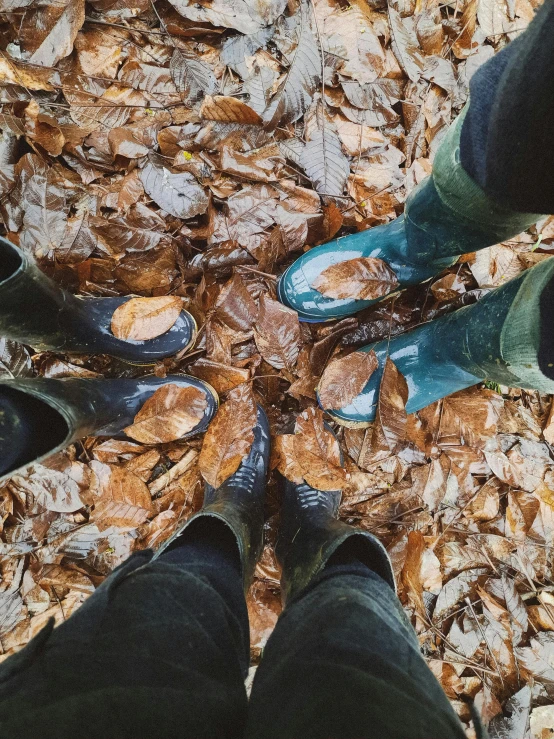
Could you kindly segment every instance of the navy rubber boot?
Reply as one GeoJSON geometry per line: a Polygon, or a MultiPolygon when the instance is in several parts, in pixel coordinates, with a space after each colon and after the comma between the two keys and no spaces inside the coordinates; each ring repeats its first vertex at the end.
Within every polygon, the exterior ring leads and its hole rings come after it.
{"type": "Polygon", "coordinates": [[[517,235],[537,221],[541,215],[510,211],[494,203],[470,177],[461,166],[459,148],[460,133],[465,115],[465,110],[450,128],[436,155],[432,175],[424,180],[409,196],[406,202],[404,215],[385,225],[340,238],[309,250],[293,263],[280,277],[277,288],[280,301],[297,311],[301,320],[308,322],[317,322],[349,316],[373,304],[378,300],[333,299],[327,297],[311,286],[324,270],[334,264],[362,257],[378,258],[386,262],[396,274],[399,289],[426,281],[454,263],[460,255],[482,249],[517,235]]]}
{"type": "Polygon", "coordinates": [[[115,436],[132,423],[136,414],[157,389],[168,384],[198,388],[205,396],[207,405],[202,419],[184,438],[193,436],[206,430],[218,407],[218,397],[213,388],[203,381],[186,375],[170,375],[163,379],[152,376],[136,379],[88,379],[74,378],[54,379],[46,378],[1,380],[0,385],[0,482],[22,471],[28,466],[46,459],[75,441],[88,435],[115,436]]]}
{"type": "MultiPolygon", "coordinates": [[[[391,562],[385,547],[374,535],[338,520],[338,514],[342,493],[338,491],[320,491],[303,482],[298,484],[280,476],[282,495],[280,526],[275,552],[278,560],[282,566],[281,591],[284,604],[295,597],[322,571],[332,556],[347,547],[350,554],[381,577],[396,591],[396,586],[391,562]]],[[[327,432],[333,433],[330,427],[326,425],[327,432]]]]}
{"type": "Polygon", "coordinates": [[[197,332],[196,323],[192,315],[184,310],[170,330],[158,337],[145,341],[123,340],[114,336],[111,331],[111,319],[116,309],[129,300],[129,297],[107,297],[97,298],[76,296],[64,290],[42,272],[22,251],[5,239],[0,237],[0,335],[31,346],[38,351],[47,350],[70,354],[108,354],[128,362],[143,365],[154,364],[159,360],[176,354],[192,346],[197,332]]]}
{"type": "Polygon", "coordinates": [[[554,347],[544,347],[541,341],[541,296],[554,280],[554,258],[548,258],[485,296],[478,302],[415,328],[399,336],[364,347],[358,351],[375,351],[379,364],[361,393],[346,408],[326,411],[340,424],[352,428],[368,426],[375,418],[380,385],[387,355],[393,361],[406,380],[409,392],[406,411],[412,413],[442,398],[487,379],[499,384],[554,393],[554,380],[544,374],[539,365],[554,364],[554,347]],[[549,349],[550,361],[544,354],[549,349]]]}
{"type": "Polygon", "coordinates": [[[230,529],[236,541],[240,557],[244,589],[247,590],[252,580],[256,564],[262,552],[263,544],[264,509],[266,486],[270,454],[270,431],[268,419],[262,407],[258,405],[257,414],[257,422],[254,428],[254,438],[250,451],[242,461],[237,471],[216,489],[206,483],[202,509],[182,525],[154,556],[157,557],[181,545],[197,535],[200,526],[203,534],[209,533],[211,524],[216,537],[217,526],[222,523],[230,529]]]}

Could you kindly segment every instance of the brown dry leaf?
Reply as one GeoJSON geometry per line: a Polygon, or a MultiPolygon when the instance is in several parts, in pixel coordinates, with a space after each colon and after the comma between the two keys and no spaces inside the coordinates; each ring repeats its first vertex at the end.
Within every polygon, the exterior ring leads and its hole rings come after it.
{"type": "Polygon", "coordinates": [[[126,427],[123,432],[140,443],[148,444],[165,443],[178,440],[182,438],[196,427],[202,419],[207,406],[206,395],[197,387],[182,387],[172,383],[160,386],[145,403],[135,417],[133,425],[126,427]]]}
{"type": "Polygon", "coordinates": [[[138,341],[146,341],[157,337],[169,331],[178,319],[183,307],[182,299],[176,296],[164,296],[155,298],[133,298],[119,306],[115,311],[112,317],[111,324],[112,333],[118,338],[125,340],[138,341]]]}
{"type": "Polygon", "coordinates": [[[199,459],[200,472],[208,484],[215,488],[219,487],[227,478],[236,472],[241,462],[250,450],[254,437],[253,431],[257,418],[257,410],[251,384],[245,383],[230,392],[227,400],[221,407],[209,427],[204,439],[199,459]]]}
{"type": "Polygon", "coordinates": [[[98,527],[102,531],[112,526],[132,529],[137,527],[147,519],[152,508],[151,497],[146,484],[133,474],[124,468],[107,464],[93,460],[90,464],[90,468],[93,474],[90,491],[95,509],[91,512],[91,519],[98,527]]]}
{"type": "Polygon", "coordinates": [[[263,295],[261,296],[259,306],[259,313],[254,329],[254,337],[258,349],[266,361],[273,367],[277,369],[292,369],[297,359],[300,350],[301,336],[298,314],[281,303],[263,295]]]}
{"type": "Polygon", "coordinates": [[[342,490],[346,481],[346,474],[341,462],[340,448],[335,436],[324,426],[322,410],[310,407],[297,417],[293,445],[298,466],[306,482],[316,489],[326,491],[342,490]]]}
{"type": "Polygon", "coordinates": [[[161,167],[149,162],[141,171],[140,175],[142,183],[147,194],[164,210],[176,217],[186,219],[199,214],[205,213],[208,207],[208,197],[204,189],[198,182],[194,176],[188,172],[171,173],[166,167],[161,167]]]}
{"type": "Polygon", "coordinates": [[[330,266],[323,270],[311,286],[327,297],[337,299],[373,300],[382,297],[395,290],[398,285],[398,281],[392,269],[383,261],[379,259],[362,257],[344,261],[330,266]]]}
{"type": "Polygon", "coordinates": [[[372,374],[378,368],[378,361],[375,353],[372,349],[370,352],[354,352],[345,357],[330,362],[325,369],[317,389],[319,400],[324,409],[340,409],[348,405],[364,388],[372,374]]]}
{"type": "Polygon", "coordinates": [[[206,95],[203,100],[199,113],[200,117],[207,120],[219,121],[226,123],[237,123],[255,125],[262,125],[262,119],[260,115],[249,106],[237,98],[221,95],[212,96],[206,95]]]}
{"type": "Polygon", "coordinates": [[[515,653],[524,677],[528,679],[532,679],[536,680],[544,686],[551,699],[554,695],[554,633],[550,632],[541,632],[535,637],[531,638],[529,646],[525,647],[516,648],[515,653]]]}
{"type": "Polygon", "coordinates": [[[398,62],[408,77],[414,82],[418,81],[424,66],[423,57],[417,43],[417,37],[411,34],[399,13],[390,5],[388,7],[388,14],[391,34],[392,48],[398,62]]]}
{"type": "Polygon", "coordinates": [[[276,469],[287,479],[299,485],[303,480],[302,470],[297,461],[294,438],[296,437],[292,434],[278,436],[274,438],[272,449],[272,467],[276,469]]]}

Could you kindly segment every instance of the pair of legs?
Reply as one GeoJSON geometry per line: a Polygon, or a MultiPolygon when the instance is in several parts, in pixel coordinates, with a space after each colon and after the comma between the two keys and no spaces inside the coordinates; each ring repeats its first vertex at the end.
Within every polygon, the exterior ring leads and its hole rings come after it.
{"type": "Polygon", "coordinates": [[[149,552],[138,553],[117,569],[75,615],[51,633],[47,626],[21,653],[0,665],[0,732],[12,739],[74,739],[80,735],[93,739],[133,739],[178,737],[194,739],[224,737],[290,738],[393,739],[461,738],[465,735],[443,692],[420,655],[417,640],[392,589],[384,580],[360,564],[329,566],[286,608],[267,644],[248,705],[244,682],[249,660],[249,627],[237,553],[222,534],[220,544],[182,546],[153,561],[149,552]]]}
{"type": "Polygon", "coordinates": [[[267,645],[248,702],[244,682],[249,667],[249,626],[244,594],[262,544],[263,504],[269,454],[268,422],[260,408],[253,447],[237,472],[218,489],[206,488],[204,506],[154,558],[150,550],[137,553],[115,570],[75,614],[53,631],[49,624],[23,650],[0,664],[0,735],[16,739],[74,739],[81,736],[91,739],[211,739],[217,738],[301,739],[463,739],[463,727],[420,653],[417,638],[396,596],[390,561],[376,538],[336,520],[340,493],[319,491],[283,480],[282,520],[277,552],[282,564],[286,606],[267,645]]]}
{"type": "MultiPolygon", "coordinates": [[[[509,240],[534,224],[545,214],[554,214],[554,148],[550,134],[554,111],[554,4],[545,1],[527,30],[481,67],[470,80],[470,101],[444,136],[434,159],[432,174],[409,194],[403,215],[385,225],[359,232],[307,251],[282,274],[278,286],[280,300],[298,312],[302,320],[316,322],[353,314],[375,303],[366,292],[361,300],[358,293],[350,294],[342,282],[340,290],[333,286],[330,270],[340,263],[342,273],[360,275],[359,260],[380,259],[387,263],[395,273],[400,288],[426,281],[455,263],[460,256],[509,240]]],[[[411,413],[447,395],[487,379],[502,384],[554,393],[554,344],[552,337],[554,310],[552,266],[542,262],[514,284],[503,285],[486,295],[477,305],[471,305],[400,336],[361,349],[375,351],[380,364],[361,393],[348,406],[331,411],[336,421],[348,425],[367,425],[375,418],[377,394],[386,356],[391,356],[411,387],[407,408],[411,413]]]]}

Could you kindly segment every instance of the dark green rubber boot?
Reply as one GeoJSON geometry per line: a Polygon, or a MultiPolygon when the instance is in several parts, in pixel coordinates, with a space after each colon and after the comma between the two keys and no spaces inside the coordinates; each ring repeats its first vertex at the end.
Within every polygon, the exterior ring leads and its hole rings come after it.
{"type": "Polygon", "coordinates": [[[111,333],[111,319],[116,309],[129,300],[129,297],[97,298],[76,296],[64,290],[48,277],[20,250],[8,241],[0,237],[0,335],[31,346],[39,351],[48,350],[71,354],[108,354],[129,362],[143,365],[152,364],[165,357],[174,355],[192,345],[196,335],[196,323],[191,314],[183,310],[173,327],[161,336],[145,341],[121,340],[111,333]]]}
{"type": "Polygon", "coordinates": [[[469,176],[460,164],[459,141],[465,112],[461,113],[445,137],[435,158],[432,175],[426,179],[411,193],[406,202],[404,215],[388,224],[343,237],[312,249],[295,261],[280,278],[278,285],[278,295],[281,302],[297,311],[302,321],[317,322],[344,317],[360,311],[377,300],[333,299],[326,297],[312,287],[315,280],[329,266],[345,261],[363,257],[379,258],[387,262],[396,274],[400,289],[429,279],[456,261],[459,255],[485,248],[519,234],[537,221],[541,215],[510,211],[495,204],[469,176]]]}
{"type": "Polygon", "coordinates": [[[237,471],[216,489],[206,483],[202,510],[185,522],[161,548],[156,554],[156,558],[168,551],[186,542],[188,537],[195,536],[199,526],[210,526],[211,522],[222,522],[230,529],[237,543],[240,556],[244,588],[247,590],[253,578],[255,567],[263,549],[264,505],[270,450],[270,432],[268,420],[264,410],[258,405],[257,423],[254,429],[254,440],[249,453],[243,460],[237,471]]]}
{"type": "Polygon", "coordinates": [[[152,376],[136,379],[84,379],[76,378],[54,379],[16,379],[0,381],[0,482],[23,470],[31,464],[40,462],[77,440],[89,435],[115,436],[132,423],[136,414],[157,389],[168,384],[197,388],[205,395],[206,405],[203,417],[185,438],[205,431],[218,406],[218,398],[213,388],[203,381],[184,375],[171,375],[163,379],[152,376]]]}
{"type": "MultiPolygon", "coordinates": [[[[337,519],[342,493],[338,491],[320,491],[305,483],[298,484],[280,476],[283,497],[279,533],[275,551],[282,568],[281,589],[284,604],[295,597],[322,571],[332,556],[340,549],[348,548],[349,553],[385,580],[394,591],[396,588],[392,566],[387,551],[381,542],[369,532],[355,528],[337,519]]],[[[327,425],[327,431],[333,433],[327,425]]]]}
{"type": "Polygon", "coordinates": [[[539,365],[543,367],[554,364],[554,347],[541,341],[541,297],[554,286],[554,258],[548,258],[485,296],[479,302],[422,325],[402,335],[364,347],[361,351],[375,350],[379,363],[378,369],[373,373],[363,391],[346,407],[328,412],[340,424],[353,428],[366,426],[375,419],[380,383],[387,354],[406,378],[409,391],[406,409],[410,414],[439,399],[487,379],[503,385],[539,390],[548,393],[554,393],[554,380],[544,374],[539,365]]]}

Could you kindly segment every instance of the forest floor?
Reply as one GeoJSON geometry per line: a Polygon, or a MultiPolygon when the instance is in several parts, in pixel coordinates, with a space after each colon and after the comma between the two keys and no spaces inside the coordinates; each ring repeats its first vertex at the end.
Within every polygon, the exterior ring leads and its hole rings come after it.
{"type": "MultiPolygon", "coordinates": [[[[66,620],[110,572],[134,550],[157,546],[202,503],[203,479],[221,481],[251,442],[253,402],[264,406],[276,437],[301,411],[314,426],[321,422],[314,391],[326,364],[374,341],[392,336],[469,303],[554,252],[554,218],[544,218],[526,234],[476,254],[467,254],[435,280],[397,294],[351,318],[324,324],[300,324],[296,314],[276,303],[276,278],[302,251],[327,240],[384,224],[401,215],[407,194],[428,175],[442,137],[467,100],[469,81],[474,71],[526,28],[540,0],[351,0],[215,0],[190,3],[185,0],[67,0],[51,5],[21,0],[0,0],[0,129],[0,212],[5,236],[37,259],[42,269],[70,291],[85,295],[177,296],[196,318],[200,334],[191,352],[155,366],[159,377],[179,370],[209,381],[221,395],[222,412],[204,439],[144,444],[128,439],[88,438],[0,487],[1,538],[0,645],[5,657],[20,649],[51,617],[66,620]],[[116,488],[127,507],[110,506],[116,488]]],[[[474,699],[494,738],[522,739],[551,725],[554,699],[554,594],[552,544],[554,525],[554,436],[550,396],[485,383],[442,400],[405,420],[405,436],[388,450],[375,430],[337,430],[345,461],[345,473],[322,456],[317,474],[342,481],[342,519],[377,534],[391,553],[402,602],[418,634],[426,659],[473,736],[466,699],[474,699]]],[[[75,357],[41,353],[0,338],[0,376],[130,377],[141,371],[105,356],[75,357]]],[[[279,494],[272,474],[268,491],[266,546],[248,597],[255,665],[280,612],[279,571],[273,552],[279,509],[279,494]]],[[[283,464],[283,444],[276,443],[275,467],[283,464]]],[[[387,426],[390,409],[384,401],[380,423],[387,426]]]]}

